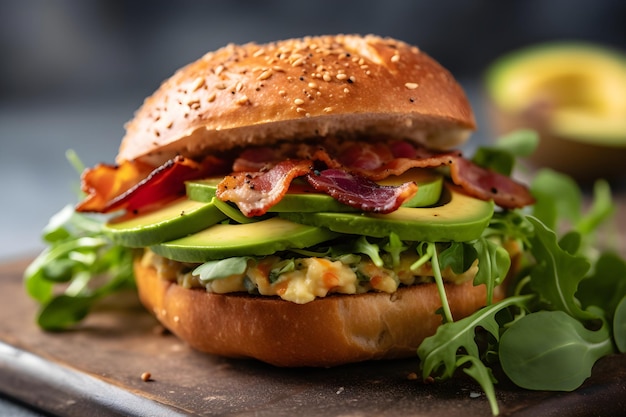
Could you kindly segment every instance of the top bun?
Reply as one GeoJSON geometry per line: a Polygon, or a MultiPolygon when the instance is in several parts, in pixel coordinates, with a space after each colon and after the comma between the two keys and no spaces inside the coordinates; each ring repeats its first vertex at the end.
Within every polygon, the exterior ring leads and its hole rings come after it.
{"type": "Polygon", "coordinates": [[[447,149],[463,143],[475,125],[472,110],[462,89],[449,72],[418,48],[396,40],[374,36],[339,35],[294,39],[265,44],[228,45],[180,69],[149,97],[126,127],[127,132],[121,144],[117,162],[140,159],[157,165],[177,154],[192,157],[242,146],[271,144],[283,140],[299,140],[329,136],[344,137],[384,135],[409,140],[436,149],[447,149]]]}

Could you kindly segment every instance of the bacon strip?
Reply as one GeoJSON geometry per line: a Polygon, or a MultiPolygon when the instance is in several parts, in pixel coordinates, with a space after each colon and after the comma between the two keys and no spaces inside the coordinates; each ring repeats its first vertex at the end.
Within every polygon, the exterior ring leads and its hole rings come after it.
{"type": "Polygon", "coordinates": [[[454,160],[450,167],[450,171],[451,177],[454,183],[461,186],[468,193],[477,198],[485,200],[493,199],[498,206],[505,208],[519,208],[535,203],[534,198],[526,186],[515,181],[509,177],[483,168],[463,158],[459,157],[454,160]]]}
{"type": "Polygon", "coordinates": [[[418,187],[414,182],[408,182],[398,186],[382,186],[364,177],[353,175],[341,169],[328,169],[323,171],[305,175],[307,180],[317,191],[326,193],[342,203],[362,211],[380,213],[389,213],[395,211],[406,201],[415,195],[418,187]]]}
{"type": "Polygon", "coordinates": [[[306,174],[313,170],[312,162],[305,160],[287,160],[278,163],[266,172],[239,172],[225,177],[218,185],[216,196],[221,200],[234,202],[243,214],[248,217],[260,216],[266,213],[268,209],[280,201],[288,189],[293,179],[306,174]]]}
{"type": "Polygon", "coordinates": [[[82,189],[89,195],[75,209],[80,212],[95,212],[106,213],[123,209],[131,211],[135,211],[157,203],[162,203],[179,197],[185,193],[185,181],[224,173],[229,165],[224,161],[214,157],[207,157],[200,163],[178,156],[153,170],[147,170],[147,166],[134,162],[126,162],[117,167],[101,164],[92,169],[86,170],[82,177],[82,189]]]}

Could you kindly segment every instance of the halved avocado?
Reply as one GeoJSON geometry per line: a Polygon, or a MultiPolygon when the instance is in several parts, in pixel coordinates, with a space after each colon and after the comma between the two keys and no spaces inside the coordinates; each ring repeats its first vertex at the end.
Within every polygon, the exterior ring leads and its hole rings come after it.
{"type": "Polygon", "coordinates": [[[515,113],[533,111],[533,107],[546,106],[549,110],[549,127],[554,134],[565,136],[574,140],[589,141],[607,146],[626,146],[626,55],[618,51],[596,45],[581,43],[549,43],[526,48],[502,57],[491,66],[486,75],[487,86],[490,96],[498,107],[505,111],[515,113]]]}
{"type": "MultiPolygon", "coordinates": [[[[355,211],[357,210],[339,202],[329,195],[317,192],[305,183],[295,180],[281,201],[269,209],[269,212],[334,212],[355,211]]],[[[425,207],[437,203],[441,194],[443,179],[441,175],[431,170],[425,169],[412,169],[399,176],[391,176],[378,182],[382,185],[398,185],[412,181],[418,185],[418,191],[412,199],[404,203],[404,207],[425,207]]],[[[218,177],[186,182],[186,191],[189,199],[199,201],[210,201],[215,195],[217,186],[223,177],[218,177]]]]}
{"type": "Polygon", "coordinates": [[[241,224],[217,224],[195,234],[154,246],[150,248],[156,253],[167,258],[182,262],[204,262],[211,260],[237,256],[256,256],[269,255],[282,250],[308,247],[335,238],[338,234],[327,229],[295,223],[278,217],[251,223],[241,224]]]}
{"type": "Polygon", "coordinates": [[[536,130],[540,137],[538,147],[529,159],[535,167],[549,167],[567,174],[581,181],[592,181],[598,178],[624,178],[623,162],[626,158],[626,53],[597,45],[584,43],[561,42],[535,45],[506,55],[494,62],[486,73],[486,82],[489,98],[491,120],[496,134],[506,134],[514,130],[528,128],[536,130]]]}
{"type": "Polygon", "coordinates": [[[227,217],[211,202],[199,202],[182,198],[156,210],[140,214],[127,213],[108,222],[104,227],[104,231],[110,235],[116,243],[129,247],[145,247],[184,236],[204,229],[223,220],[227,217]]]}
{"type": "Polygon", "coordinates": [[[484,201],[468,196],[456,187],[446,183],[441,204],[432,207],[422,208],[414,208],[402,207],[390,214],[356,213],[331,213],[327,212],[315,213],[300,213],[292,212],[278,214],[282,217],[298,223],[327,228],[340,233],[364,235],[375,237],[388,237],[393,231],[401,240],[438,242],[451,241],[463,242],[479,238],[493,215],[494,205],[493,201],[484,201]]]}

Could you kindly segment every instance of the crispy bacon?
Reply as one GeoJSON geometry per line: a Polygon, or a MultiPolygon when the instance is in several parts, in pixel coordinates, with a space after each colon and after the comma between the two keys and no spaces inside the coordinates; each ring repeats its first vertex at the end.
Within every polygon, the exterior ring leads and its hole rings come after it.
{"type": "Polygon", "coordinates": [[[506,176],[493,171],[490,171],[477,165],[466,159],[459,157],[454,160],[450,167],[450,171],[451,177],[454,183],[461,186],[467,193],[477,198],[485,200],[493,199],[498,206],[505,208],[519,208],[532,204],[536,201],[526,186],[517,182],[506,176]]]}
{"type": "Polygon", "coordinates": [[[224,161],[214,157],[207,157],[200,164],[183,156],[178,156],[153,170],[148,167],[137,162],[125,162],[118,166],[114,166],[101,164],[92,169],[87,169],[82,177],[82,188],[88,195],[75,209],[80,212],[96,212],[105,213],[124,209],[130,211],[135,211],[154,204],[166,202],[185,194],[185,181],[227,172],[229,164],[224,161]]]}
{"type": "Polygon", "coordinates": [[[396,210],[417,192],[417,185],[411,181],[398,186],[382,186],[364,177],[352,174],[340,169],[328,169],[323,171],[306,174],[306,179],[317,191],[326,193],[342,203],[362,211],[381,213],[389,213],[396,210]]]}
{"type": "Polygon", "coordinates": [[[302,160],[293,160],[289,159],[278,163],[268,170],[263,172],[239,172],[225,177],[218,186],[216,196],[221,200],[235,203],[243,214],[248,217],[260,216],[266,213],[269,208],[279,202],[287,191],[293,179],[306,174],[313,170],[312,161],[302,160]]]}

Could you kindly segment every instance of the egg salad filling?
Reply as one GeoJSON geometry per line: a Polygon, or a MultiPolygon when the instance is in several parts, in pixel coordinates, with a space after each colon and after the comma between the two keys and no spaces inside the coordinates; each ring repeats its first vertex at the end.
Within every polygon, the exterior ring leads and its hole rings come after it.
{"type": "MultiPolygon", "coordinates": [[[[325,257],[302,257],[287,259],[275,255],[258,258],[249,257],[228,259],[206,264],[182,264],[157,255],[150,250],[146,250],[142,259],[143,264],[155,267],[160,278],[175,282],[185,288],[204,288],[209,292],[220,294],[242,292],[266,296],[277,296],[284,300],[300,304],[308,303],[319,297],[324,297],[331,294],[359,294],[373,291],[393,293],[401,286],[406,286],[435,281],[432,268],[429,262],[416,266],[418,254],[406,253],[390,266],[376,262],[366,255],[349,254],[333,259],[325,257]]],[[[474,278],[478,270],[477,260],[465,272],[455,273],[450,266],[440,271],[444,281],[460,284],[474,278]]]]}

